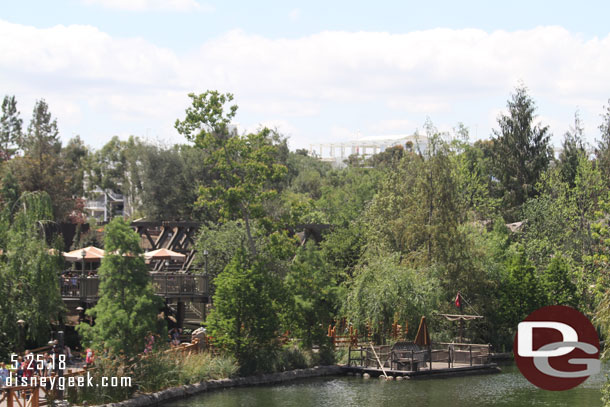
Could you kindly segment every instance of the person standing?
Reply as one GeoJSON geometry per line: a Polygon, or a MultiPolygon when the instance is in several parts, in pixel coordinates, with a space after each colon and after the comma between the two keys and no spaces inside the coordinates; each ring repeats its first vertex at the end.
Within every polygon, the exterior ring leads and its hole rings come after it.
{"type": "Polygon", "coordinates": [[[6,385],[7,380],[10,375],[10,373],[6,366],[4,362],[0,362],[0,388],[5,387],[6,385]]]}

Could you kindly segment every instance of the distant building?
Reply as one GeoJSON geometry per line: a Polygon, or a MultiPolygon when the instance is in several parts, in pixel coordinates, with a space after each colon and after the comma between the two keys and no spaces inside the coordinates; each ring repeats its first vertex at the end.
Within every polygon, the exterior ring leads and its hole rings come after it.
{"type": "Polygon", "coordinates": [[[94,218],[102,222],[107,222],[116,216],[123,216],[127,215],[125,208],[125,198],[123,194],[115,192],[109,189],[103,190],[97,187],[91,191],[86,199],[84,209],[89,218],[94,218]]]}
{"type": "Polygon", "coordinates": [[[344,160],[353,155],[363,158],[367,158],[384,151],[388,148],[400,145],[404,146],[410,142],[416,150],[426,151],[427,145],[427,140],[425,136],[409,135],[399,134],[401,135],[387,135],[364,137],[357,138],[351,141],[332,143],[328,143],[310,144],[309,153],[312,156],[316,156],[322,161],[333,163],[335,165],[342,166],[344,160]]]}

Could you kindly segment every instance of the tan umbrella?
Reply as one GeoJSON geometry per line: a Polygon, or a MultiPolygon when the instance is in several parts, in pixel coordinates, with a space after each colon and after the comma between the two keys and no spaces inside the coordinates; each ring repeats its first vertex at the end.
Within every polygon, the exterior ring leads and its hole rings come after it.
{"type": "Polygon", "coordinates": [[[427,347],[431,345],[431,343],[428,329],[425,316],[422,316],[420,323],[414,343],[415,344],[421,347],[427,347]]]}
{"type": "Polygon", "coordinates": [[[103,257],[105,253],[104,250],[91,246],[88,247],[74,250],[63,254],[66,261],[75,262],[79,261],[83,261],[83,250],[85,254],[84,261],[87,262],[100,262],[103,257]]]}
{"type": "Polygon", "coordinates": [[[186,255],[163,248],[144,253],[145,258],[148,260],[172,260],[182,262],[186,260],[186,255]]]}

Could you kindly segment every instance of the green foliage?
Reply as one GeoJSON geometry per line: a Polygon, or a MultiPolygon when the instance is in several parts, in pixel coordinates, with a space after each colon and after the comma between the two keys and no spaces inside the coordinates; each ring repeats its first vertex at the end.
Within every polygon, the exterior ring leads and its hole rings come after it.
{"type": "Polygon", "coordinates": [[[45,100],[41,100],[36,103],[30,123],[26,132],[19,140],[19,147],[23,152],[23,156],[17,157],[9,162],[13,173],[18,179],[22,191],[44,191],[50,196],[53,207],[53,213],[56,220],[65,220],[73,209],[75,203],[70,191],[69,186],[71,179],[70,169],[61,157],[61,144],[56,119],[53,119],[45,100]]]}
{"type": "Polygon", "coordinates": [[[610,99],[609,101],[609,105],[604,107],[604,112],[602,116],[603,121],[599,127],[601,134],[601,139],[599,140],[595,150],[596,160],[597,167],[598,167],[604,176],[605,184],[607,188],[610,187],[610,99]]]}
{"type": "Polygon", "coordinates": [[[503,200],[505,218],[510,221],[517,221],[520,207],[527,199],[536,195],[536,185],[542,173],[546,170],[552,157],[552,152],[549,142],[550,136],[548,126],[541,126],[535,123],[535,103],[528,94],[525,86],[519,86],[511,96],[511,100],[507,101],[508,114],[502,114],[498,119],[499,130],[494,130],[493,149],[494,176],[501,182],[501,196],[503,200]]]}
{"type": "Polygon", "coordinates": [[[162,307],[161,299],[153,293],[152,287],[144,260],[141,256],[142,250],[139,245],[139,237],[122,218],[115,218],[105,229],[105,245],[106,255],[99,270],[100,280],[100,298],[96,306],[86,312],[95,318],[95,325],[80,324],[77,328],[86,343],[91,343],[97,350],[108,349],[112,355],[134,355],[143,352],[146,335],[150,332],[156,332],[159,327],[157,316],[162,307]]]}
{"type": "Polygon", "coordinates": [[[15,97],[6,95],[2,102],[2,115],[0,118],[0,161],[5,161],[10,159],[16,151],[16,147],[22,136],[22,124],[23,122],[17,109],[17,103],[15,97]]]}
{"type": "Polygon", "coordinates": [[[509,257],[506,266],[506,270],[501,292],[500,307],[500,311],[506,331],[507,337],[511,338],[518,324],[530,313],[538,308],[547,305],[547,298],[543,291],[543,286],[536,274],[536,270],[534,266],[527,258],[525,252],[522,247],[517,247],[513,254],[509,257]]]}
{"type": "Polygon", "coordinates": [[[350,284],[344,308],[344,314],[361,332],[365,332],[365,326],[370,326],[373,334],[382,337],[388,333],[391,325],[394,321],[408,321],[410,326],[417,326],[419,319],[427,310],[434,309],[437,302],[438,282],[400,264],[398,260],[399,255],[386,255],[375,256],[366,263],[358,267],[350,284]]]}
{"type": "Polygon", "coordinates": [[[113,358],[102,356],[97,358],[95,368],[90,371],[93,386],[69,387],[67,398],[69,402],[77,404],[89,403],[94,405],[124,400],[133,396],[136,391],[143,393],[150,393],[177,386],[191,384],[209,380],[233,377],[237,371],[237,366],[234,359],[224,356],[212,356],[208,353],[197,353],[191,354],[167,353],[162,350],[144,358],[128,359],[124,357],[117,357],[113,358]],[[130,377],[132,381],[132,387],[111,386],[101,386],[102,377],[130,377]]]}
{"type": "Polygon", "coordinates": [[[569,131],[565,133],[563,142],[562,143],[562,150],[559,156],[559,162],[561,175],[564,182],[568,183],[570,187],[574,187],[577,171],[581,158],[586,156],[586,152],[583,140],[584,136],[584,130],[578,112],[575,112],[574,125],[569,131]]]}
{"type": "Polygon", "coordinates": [[[328,341],[326,327],[333,321],[338,305],[338,288],[336,279],[332,272],[326,265],[318,249],[310,242],[298,252],[288,274],[285,279],[285,286],[292,300],[285,316],[292,333],[303,340],[304,347],[310,348],[314,345],[325,345],[328,341]]]}
{"type": "Polygon", "coordinates": [[[7,346],[0,348],[0,359],[7,356],[6,353],[16,348],[20,343],[18,320],[26,321],[23,325],[25,337],[21,339],[37,347],[48,342],[52,321],[58,321],[63,311],[63,305],[60,295],[58,278],[64,261],[58,256],[51,253],[46,241],[44,227],[52,218],[50,197],[44,193],[25,193],[9,208],[5,208],[2,214],[4,224],[8,226],[4,243],[4,254],[0,261],[0,330],[3,334],[0,339],[7,346]],[[11,217],[11,209],[15,210],[11,217]]]}
{"type": "Polygon", "coordinates": [[[577,288],[573,281],[574,279],[567,260],[558,254],[551,261],[548,267],[542,272],[542,282],[543,290],[546,295],[548,304],[557,305],[565,305],[573,307],[578,307],[579,303],[577,288]]]}
{"type": "Polygon", "coordinates": [[[210,334],[214,339],[214,343],[226,351],[238,361],[242,374],[268,370],[272,361],[269,355],[277,348],[276,340],[279,328],[279,323],[277,305],[275,301],[277,297],[278,283],[260,262],[250,262],[244,251],[240,250],[221,274],[215,279],[216,291],[213,299],[215,306],[208,318],[208,325],[210,334]]]}
{"type": "Polygon", "coordinates": [[[222,220],[241,218],[245,224],[251,253],[256,256],[257,250],[250,228],[251,220],[265,216],[264,203],[277,195],[276,185],[285,175],[287,171],[285,166],[277,162],[279,152],[276,134],[265,128],[255,133],[251,133],[241,136],[234,131],[229,131],[229,124],[237,111],[237,105],[230,106],[226,114],[223,106],[233,100],[232,94],[220,94],[216,91],[208,91],[201,95],[189,94],[193,105],[186,110],[186,118],[182,121],[177,120],[175,126],[178,131],[208,153],[206,164],[213,168],[213,176],[209,183],[200,187],[198,203],[202,207],[217,210],[222,220]]]}

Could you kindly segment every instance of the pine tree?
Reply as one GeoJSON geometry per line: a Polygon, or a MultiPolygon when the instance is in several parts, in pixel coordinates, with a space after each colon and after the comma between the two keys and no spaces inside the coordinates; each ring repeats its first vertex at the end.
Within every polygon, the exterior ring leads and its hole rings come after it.
{"type": "Polygon", "coordinates": [[[6,95],[4,98],[2,104],[2,115],[0,119],[0,161],[8,160],[12,157],[16,150],[16,146],[22,135],[22,120],[19,116],[20,114],[16,107],[17,103],[15,97],[6,95]]]}
{"type": "Polygon", "coordinates": [[[549,144],[550,135],[548,127],[535,124],[536,114],[535,116],[536,106],[524,86],[518,86],[507,104],[509,114],[502,114],[498,119],[499,130],[494,130],[493,146],[494,154],[494,177],[499,180],[505,208],[505,219],[509,221],[519,220],[521,206],[527,199],[536,195],[536,185],[541,175],[547,168],[552,157],[552,150],[549,144]]]}
{"type": "Polygon", "coordinates": [[[86,312],[96,319],[93,327],[83,323],[76,327],[86,343],[90,343],[97,349],[107,349],[113,354],[135,355],[143,352],[146,338],[148,332],[157,332],[158,324],[157,316],[162,308],[162,299],[154,294],[146,265],[142,256],[138,236],[122,218],[115,218],[105,228],[105,245],[106,254],[99,269],[100,281],[100,298],[96,306],[86,312]]]}

